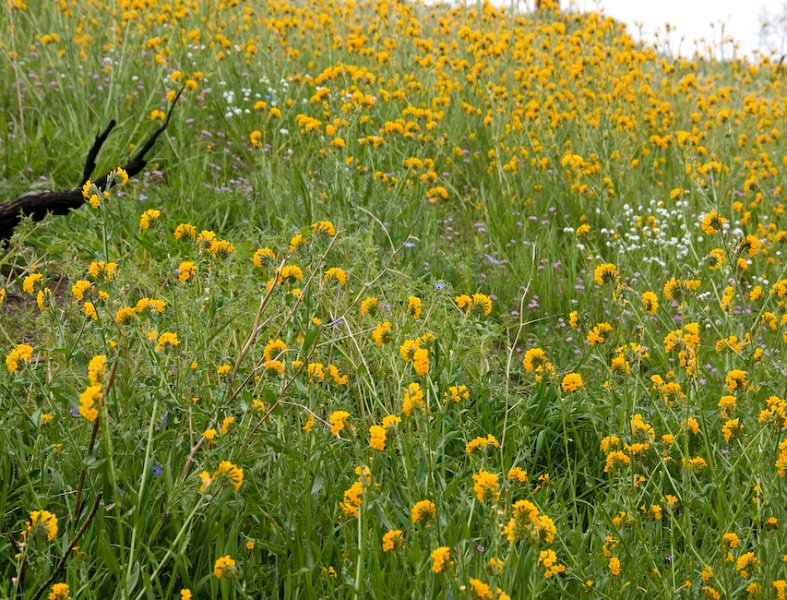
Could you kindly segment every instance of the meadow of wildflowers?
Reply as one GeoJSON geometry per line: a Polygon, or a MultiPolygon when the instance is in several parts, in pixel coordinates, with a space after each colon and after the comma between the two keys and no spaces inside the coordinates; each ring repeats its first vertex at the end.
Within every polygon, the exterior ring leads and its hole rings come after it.
{"type": "Polygon", "coordinates": [[[86,182],[84,206],[67,216],[22,223],[0,258],[0,335],[6,366],[0,379],[0,598],[469,598],[784,598],[787,593],[787,313],[786,67],[766,57],[721,63],[699,56],[679,58],[634,43],[620,24],[606,17],[553,10],[521,14],[479,3],[463,7],[391,0],[58,0],[5,0],[0,8],[1,197],[72,186],[94,136],[113,117],[119,123],[100,157],[113,185],[105,192],[86,182]],[[184,94],[146,172],[131,178],[118,167],[162,120],[181,88],[184,94]]]}

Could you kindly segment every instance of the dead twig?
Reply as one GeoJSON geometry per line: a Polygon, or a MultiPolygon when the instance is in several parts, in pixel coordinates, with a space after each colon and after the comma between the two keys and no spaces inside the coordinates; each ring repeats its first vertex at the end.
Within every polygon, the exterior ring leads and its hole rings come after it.
{"type": "Polygon", "coordinates": [[[36,591],[31,600],[37,600],[51,586],[55,583],[66,565],[67,559],[92,521],[99,508],[103,492],[99,491],[96,496],[93,506],[79,529],[74,536],[57,565],[50,576],[36,591]]]}

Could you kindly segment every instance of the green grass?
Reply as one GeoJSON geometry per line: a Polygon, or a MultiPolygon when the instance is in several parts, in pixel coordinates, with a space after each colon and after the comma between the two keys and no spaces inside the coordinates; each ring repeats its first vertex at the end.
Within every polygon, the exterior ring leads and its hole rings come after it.
{"type": "Polygon", "coordinates": [[[774,62],[673,57],[635,45],[611,19],[571,13],[516,14],[479,5],[463,8],[387,2],[278,4],[215,0],[188,4],[68,2],[56,7],[32,1],[0,6],[3,88],[0,92],[0,196],[12,198],[28,190],[75,187],[94,135],[113,118],[119,122],[102,151],[95,177],[121,165],[159,124],[150,113],[169,109],[167,95],[191,80],[146,170],[101,201],[37,223],[25,219],[4,251],[0,337],[9,364],[0,381],[0,597],[57,597],[53,583],[67,583],[71,598],[201,598],[598,597],[776,597],[785,577],[785,400],[785,220],[784,67],[774,62]],[[207,244],[172,235],[181,222],[231,242],[232,253],[212,255],[207,244]],[[524,500],[537,508],[539,518],[509,541],[505,528],[524,500]],[[399,354],[402,343],[419,338],[429,367],[420,373],[399,354]],[[79,415],[80,399],[92,383],[102,385],[96,421],[79,415]],[[388,428],[384,450],[371,448],[369,429],[393,414],[402,422],[388,428]],[[117,313],[144,298],[162,300],[166,307],[117,320],[117,313]],[[411,510],[422,499],[434,502],[437,515],[428,523],[413,523],[411,510]],[[701,282],[679,302],[668,297],[671,278],[701,282]],[[284,264],[301,267],[303,279],[267,287],[284,264]],[[421,386],[423,406],[406,415],[404,395],[413,382],[421,386]],[[479,501],[473,475],[496,475],[498,487],[479,501]],[[30,526],[32,511],[54,514],[58,532],[30,526]],[[703,232],[702,219],[714,210],[727,221],[718,234],[703,232]],[[89,274],[93,260],[118,263],[115,277],[89,274]],[[435,574],[432,552],[448,546],[452,565],[435,574]],[[525,369],[526,351],[543,349],[543,371],[525,369]],[[383,552],[384,534],[401,529],[404,546],[383,552]],[[603,342],[592,346],[587,336],[600,322],[612,325],[603,342]],[[106,372],[89,381],[88,366],[96,356],[106,356],[106,372]],[[349,414],[345,428],[333,436],[329,419],[340,410],[349,414]],[[618,275],[599,286],[595,269],[614,263],[618,275]],[[228,555],[237,565],[220,577],[213,574],[217,559],[228,555]],[[251,257],[265,246],[277,257],[259,268],[251,257]],[[151,208],[161,212],[148,230],[140,227],[140,215],[151,208]],[[562,383],[567,374],[580,374],[585,385],[573,392],[562,383]],[[299,114],[321,121],[316,131],[300,131],[299,114]],[[330,220],[337,234],[315,235],[311,225],[330,220]],[[641,295],[654,291],[659,308],[648,313],[641,295]],[[717,247],[726,262],[714,270],[706,258],[717,247]],[[324,277],[332,267],[344,269],[346,285],[324,277]],[[468,399],[449,400],[451,386],[467,386],[468,399]],[[550,549],[564,569],[547,578],[550,549]],[[528,473],[526,483],[507,478],[515,465],[528,473]],[[390,341],[374,341],[384,321],[390,323],[390,341]],[[670,351],[664,338],[678,329],[683,339],[670,351]],[[378,298],[376,315],[360,310],[368,297],[378,298]],[[91,284],[80,300],[71,287],[80,280],[91,284]],[[466,445],[477,437],[492,442],[470,453],[466,445]],[[408,310],[411,295],[422,300],[419,317],[408,310]],[[177,334],[178,346],[163,347],[163,333],[177,334]],[[197,266],[189,280],[179,281],[187,261],[197,266]],[[466,312],[457,297],[479,295],[466,312]],[[745,383],[728,382],[735,370],[746,372],[745,383]],[[735,406],[719,406],[722,396],[735,396],[735,406]],[[298,232],[307,243],[289,249],[298,232]],[[277,338],[286,348],[266,351],[277,338]]]}

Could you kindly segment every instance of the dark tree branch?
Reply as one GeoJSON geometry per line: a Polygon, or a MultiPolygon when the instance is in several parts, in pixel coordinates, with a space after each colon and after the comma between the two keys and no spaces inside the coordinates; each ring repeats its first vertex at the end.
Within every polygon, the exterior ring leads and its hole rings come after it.
{"type": "Polygon", "coordinates": [[[103,492],[99,491],[96,496],[94,503],[84,522],[74,536],[57,565],[50,576],[36,591],[32,600],[37,600],[49,587],[55,583],[66,565],[66,563],[74,548],[92,521],[99,507],[103,492]]]}
{"type": "MultiPolygon", "coordinates": [[[[97,135],[87,157],[83,172],[83,178],[79,186],[71,189],[43,192],[31,192],[20,197],[0,204],[0,242],[9,240],[20,221],[22,216],[29,216],[35,221],[40,221],[48,214],[65,215],[72,209],[80,208],[86,202],[82,195],[82,187],[89,178],[95,168],[95,161],[102,146],[116,124],[113,119],[104,131],[97,135]]],[[[147,164],[145,157],[168,126],[174,109],[185,88],[181,88],[173,101],[161,126],[153,132],[133,158],[122,167],[131,178],[141,172],[147,164]]],[[[102,192],[107,188],[108,172],[93,182],[102,192]]]]}
{"type": "Polygon", "coordinates": [[[80,187],[84,185],[89,179],[96,167],[95,161],[100,150],[108,136],[117,123],[113,118],[103,133],[97,134],[94,143],[89,152],[86,161],[83,172],[83,177],[80,183],[80,187]]]}
{"type": "Polygon", "coordinates": [[[0,240],[9,240],[21,219],[20,215],[29,216],[36,221],[40,221],[49,213],[60,215],[67,214],[70,209],[80,207],[84,202],[80,187],[72,190],[26,194],[16,199],[0,204],[0,240]]]}
{"type": "Polygon", "coordinates": [[[159,137],[168,127],[173,110],[181,95],[186,87],[182,87],[174,98],[171,106],[167,113],[165,121],[159,129],[154,132],[134,158],[128,163],[124,167],[129,176],[135,175],[142,171],[147,163],[144,159],[146,154],[153,146],[159,137]]]}
{"type": "MultiPolygon", "coordinates": [[[[86,473],[85,467],[83,466],[80,473],[76,492],[74,508],[74,527],[78,521],[84,506],[83,505],[81,496],[84,484],[86,473]]],[[[91,456],[93,452],[94,447],[101,419],[100,414],[94,422],[88,449],[87,456],[91,456]]],[[[114,366],[113,368],[113,375],[114,373],[114,366]]]]}

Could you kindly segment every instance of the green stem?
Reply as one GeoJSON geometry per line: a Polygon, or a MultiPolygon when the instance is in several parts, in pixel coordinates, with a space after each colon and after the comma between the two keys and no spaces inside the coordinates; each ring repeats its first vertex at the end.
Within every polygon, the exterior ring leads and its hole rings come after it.
{"type": "Polygon", "coordinates": [[[180,541],[194,517],[203,504],[203,502],[197,502],[176,536],[166,553],[150,577],[148,584],[141,590],[135,598],[135,600],[140,600],[144,597],[149,586],[158,578],[167,562],[172,557],[174,553],[173,549],[180,541]]]}
{"type": "Polygon", "coordinates": [[[140,515],[149,469],[153,439],[154,427],[158,402],[158,398],[155,398],[148,433],[148,437],[144,463],[135,514],[137,518],[133,528],[126,574],[123,588],[131,575],[133,569],[135,549],[140,515]]]}

